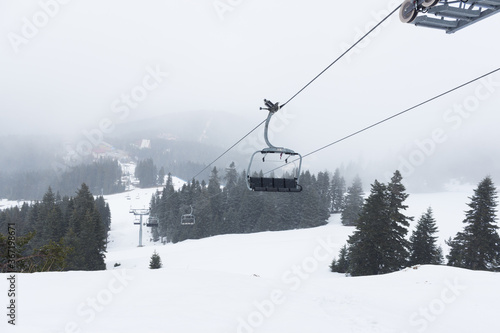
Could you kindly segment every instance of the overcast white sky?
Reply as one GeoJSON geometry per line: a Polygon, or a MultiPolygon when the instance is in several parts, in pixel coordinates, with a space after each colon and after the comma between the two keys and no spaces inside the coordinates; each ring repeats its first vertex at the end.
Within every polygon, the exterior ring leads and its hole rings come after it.
{"type": "MultiPolygon", "coordinates": [[[[284,102],[332,61],[363,32],[397,5],[398,1],[378,0],[345,1],[331,0],[163,0],[107,0],[58,0],[0,0],[0,110],[3,120],[2,133],[60,132],[66,135],[96,128],[105,118],[117,126],[120,122],[176,112],[217,111],[238,114],[248,120],[227,126],[240,127],[242,135],[266,117],[265,112],[258,110],[264,98],[284,102]],[[123,94],[140,93],[145,83],[148,87],[147,96],[129,108],[122,99],[123,94]],[[155,70],[161,72],[159,84],[147,75],[155,70]],[[216,10],[216,4],[229,6],[225,12],[216,10]],[[44,14],[41,3],[50,14],[44,14]],[[33,31],[32,23],[40,25],[33,31]]],[[[499,67],[500,51],[497,34],[500,30],[500,14],[452,35],[440,31],[401,24],[396,13],[385,25],[352,53],[340,61],[288,106],[288,125],[276,135],[276,144],[290,146],[300,152],[307,153],[373,122],[400,111],[477,76],[499,67]]],[[[495,145],[498,141],[500,86],[481,102],[470,116],[460,116],[450,111],[456,104],[462,104],[480,88],[476,84],[461,90],[311,158],[308,163],[313,164],[327,157],[365,154],[378,156],[410,154],[415,149],[415,141],[430,138],[434,130],[443,129],[448,141],[495,145]]],[[[500,83],[500,73],[491,78],[500,83]]]]}

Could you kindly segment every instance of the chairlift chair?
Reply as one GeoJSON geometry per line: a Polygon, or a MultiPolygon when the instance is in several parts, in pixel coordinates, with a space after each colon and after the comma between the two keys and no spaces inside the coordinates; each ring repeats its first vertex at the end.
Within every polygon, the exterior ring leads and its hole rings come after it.
{"type": "Polygon", "coordinates": [[[268,135],[268,130],[270,121],[273,114],[281,108],[278,103],[273,103],[268,100],[264,100],[265,104],[268,108],[261,108],[261,110],[268,110],[269,112],[265,125],[264,136],[265,141],[268,147],[253,153],[247,171],[247,185],[248,189],[255,191],[280,192],[301,192],[303,187],[299,184],[299,180],[302,162],[302,156],[294,151],[290,149],[282,147],[275,147],[269,142],[268,135]],[[286,157],[283,159],[287,164],[290,157],[298,157],[299,165],[296,169],[291,177],[289,176],[278,178],[272,176],[268,177],[252,176],[252,164],[256,155],[260,154],[263,155],[263,162],[265,162],[265,158],[267,154],[279,154],[281,158],[286,157]]]}
{"type": "Polygon", "coordinates": [[[156,217],[149,217],[146,225],[148,227],[158,227],[159,223],[159,219],[156,217]]]}
{"type": "Polygon", "coordinates": [[[193,214],[193,209],[191,205],[191,211],[189,214],[185,214],[181,216],[181,225],[194,225],[195,223],[195,217],[193,214]]]}
{"type": "Polygon", "coordinates": [[[141,224],[140,219],[137,215],[134,219],[134,225],[140,225],[141,224]]]}

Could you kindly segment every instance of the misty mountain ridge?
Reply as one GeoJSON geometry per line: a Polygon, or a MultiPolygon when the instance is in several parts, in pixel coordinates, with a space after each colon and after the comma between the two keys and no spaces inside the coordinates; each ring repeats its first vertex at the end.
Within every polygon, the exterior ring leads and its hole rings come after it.
{"type": "MultiPolygon", "coordinates": [[[[241,124],[246,125],[250,131],[256,124],[251,123],[248,116],[214,111],[194,111],[169,114],[115,124],[113,132],[100,135],[92,133],[92,129],[82,130],[77,139],[69,140],[61,137],[45,135],[12,135],[0,137],[0,173],[6,174],[54,169],[54,165],[65,167],[73,167],[81,163],[90,163],[101,157],[109,157],[124,161],[136,161],[152,158],[157,166],[183,179],[191,178],[233,144],[242,137],[241,124]],[[92,154],[79,155],[77,159],[71,160],[70,151],[75,150],[82,144],[92,147],[92,154]],[[104,155],[99,143],[105,144],[113,154],[104,155]],[[143,142],[150,146],[141,148],[143,142]]],[[[471,184],[488,174],[495,178],[500,177],[495,171],[500,169],[493,156],[486,151],[474,149],[474,144],[461,140],[455,144],[450,142],[445,145],[433,147],[426,146],[425,142],[401,150],[396,154],[389,150],[377,160],[360,158],[357,151],[353,151],[350,160],[339,159],[336,164],[326,165],[324,160],[307,165],[314,172],[327,170],[333,172],[338,166],[348,181],[358,174],[366,187],[375,179],[382,181],[396,169],[401,171],[409,188],[415,191],[433,191],[442,190],[451,179],[471,184]],[[468,151],[467,155],[459,153],[462,149],[468,151]]],[[[234,161],[239,172],[246,170],[251,154],[265,147],[263,140],[263,125],[232,150],[215,164],[219,169],[227,167],[234,161]]],[[[197,178],[208,180],[210,168],[197,178]]],[[[266,117],[266,112],[255,110],[262,113],[262,120],[266,117]]],[[[344,144],[349,148],[349,141],[344,144]]],[[[300,132],[298,138],[304,135],[300,132]]]]}
{"type": "MultiPolygon", "coordinates": [[[[192,112],[180,112],[162,115],[118,124],[115,131],[109,136],[129,139],[133,138],[156,137],[180,141],[197,142],[209,145],[226,147],[228,138],[234,138],[235,141],[241,137],[242,133],[234,124],[243,124],[248,123],[248,117],[231,113],[216,111],[194,111],[192,112]]],[[[256,125],[248,124],[249,130],[256,125]]],[[[262,112],[262,120],[267,115],[262,112]]]]}

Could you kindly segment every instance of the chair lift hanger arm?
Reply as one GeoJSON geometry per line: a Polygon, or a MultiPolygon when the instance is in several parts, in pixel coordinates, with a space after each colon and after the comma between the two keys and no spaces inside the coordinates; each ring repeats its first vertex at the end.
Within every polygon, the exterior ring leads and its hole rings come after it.
{"type": "MultiPolygon", "coordinates": [[[[247,186],[250,190],[257,191],[280,192],[299,192],[303,189],[298,183],[300,175],[302,160],[301,155],[290,149],[282,147],[277,147],[271,144],[268,137],[269,125],[272,116],[282,107],[277,103],[273,103],[268,100],[264,100],[266,108],[259,108],[262,110],[268,110],[269,112],[265,123],[264,136],[267,147],[253,153],[247,171],[247,186]],[[255,177],[252,176],[252,169],[251,169],[254,158],[258,153],[265,154],[272,154],[277,153],[281,156],[284,154],[290,156],[299,156],[300,161],[298,170],[292,178],[255,177]]],[[[284,161],[288,164],[288,156],[284,161]]],[[[264,158],[262,162],[266,162],[264,158]]]]}

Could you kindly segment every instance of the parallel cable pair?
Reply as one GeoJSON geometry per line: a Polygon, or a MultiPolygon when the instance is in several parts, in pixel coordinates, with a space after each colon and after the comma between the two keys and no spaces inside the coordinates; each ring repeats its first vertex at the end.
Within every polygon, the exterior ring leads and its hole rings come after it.
{"type": "MultiPolygon", "coordinates": [[[[334,145],[384,123],[395,118],[437,99],[488,76],[500,71],[500,67],[457,86],[422,102],[395,114],[363,128],[339,139],[321,147],[301,157],[305,158],[334,145]]],[[[301,93],[315,81],[349,52],[383,23],[401,7],[401,5],[399,5],[365,34],[360,38],[350,47],[316,76],[303,87],[283,104],[279,106],[277,111],[285,106],[301,93]]],[[[194,176],[193,178],[195,178],[202,173],[221,158],[242,141],[262,125],[267,120],[264,120],[256,126],[249,132],[194,176]]],[[[268,171],[266,174],[270,173],[283,167],[281,166],[268,171]]],[[[295,162],[296,160],[290,161],[295,162]]]]}
{"type": "MultiPolygon", "coordinates": [[[[279,110],[282,108],[290,102],[321,76],[323,74],[335,64],[363,40],[383,23],[401,7],[401,5],[399,5],[364,35],[360,38],[350,47],[345,51],[336,59],[317,75],[296,93],[283,104],[279,106],[279,110]]],[[[195,178],[206,170],[224,156],[237,145],[257,129],[264,123],[266,122],[266,119],[256,126],[249,132],[235,143],[219,156],[191,178],[195,178]]]]}

